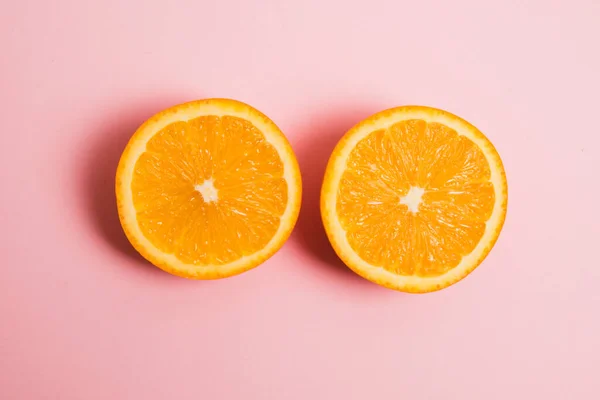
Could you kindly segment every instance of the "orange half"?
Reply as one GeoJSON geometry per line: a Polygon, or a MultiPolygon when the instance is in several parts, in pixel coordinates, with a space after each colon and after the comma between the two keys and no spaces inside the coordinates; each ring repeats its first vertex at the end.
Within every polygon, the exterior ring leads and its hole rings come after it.
{"type": "Polygon", "coordinates": [[[363,121],[348,131],[335,148],[327,167],[321,194],[321,212],[327,235],[337,254],[350,268],[363,277],[386,287],[407,292],[429,292],[444,288],[464,278],[482,262],[497,240],[505,218],[507,206],[507,181],[501,159],[493,145],[477,128],[453,114],[429,107],[407,106],[381,112],[363,121]]]}
{"type": "Polygon", "coordinates": [[[160,112],[144,123],[133,135],[122,155],[116,175],[116,194],[120,221],[129,240],[139,253],[156,266],[170,273],[187,278],[202,279],[222,278],[240,273],[255,267],[273,255],[284,243],[291,233],[298,216],[301,198],[301,178],[296,158],[285,136],[269,118],[250,106],[237,101],[224,99],[209,99],[182,104],[160,112]]]}

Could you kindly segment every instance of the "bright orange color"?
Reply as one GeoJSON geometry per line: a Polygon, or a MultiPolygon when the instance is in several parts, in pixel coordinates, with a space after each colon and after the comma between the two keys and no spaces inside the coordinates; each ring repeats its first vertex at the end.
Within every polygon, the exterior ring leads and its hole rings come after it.
{"type": "Polygon", "coordinates": [[[322,214],[328,235],[336,251],[349,267],[368,279],[394,289],[412,292],[423,292],[441,289],[463,278],[480,263],[498,237],[506,211],[506,179],[500,158],[491,144],[475,127],[450,113],[425,107],[402,107],[380,113],[364,121],[348,132],[335,149],[328,166],[322,194],[322,214]]]}
{"type": "Polygon", "coordinates": [[[121,222],[130,241],[143,256],[164,270],[185,277],[202,279],[224,277],[239,273],[258,265],[280,248],[289,235],[298,215],[301,189],[299,170],[291,148],[278,128],[265,116],[249,106],[232,100],[212,99],[183,104],[164,111],[151,118],[135,133],[123,154],[117,174],[117,197],[121,222]]]}

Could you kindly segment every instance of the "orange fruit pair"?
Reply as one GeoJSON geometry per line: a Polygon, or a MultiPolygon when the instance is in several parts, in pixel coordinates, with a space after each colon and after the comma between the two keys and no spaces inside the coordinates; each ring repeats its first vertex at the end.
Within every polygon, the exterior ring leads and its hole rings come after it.
{"type": "MultiPolygon", "coordinates": [[[[361,122],[344,135],[333,152],[326,170],[321,193],[321,213],[328,238],[336,252],[346,265],[363,277],[381,285],[404,292],[427,292],[442,289],[463,278],[481,263],[497,239],[506,214],[507,198],[506,176],[498,153],[482,133],[469,123],[447,112],[427,107],[400,107],[379,113],[361,122]]],[[[299,167],[291,147],[279,128],[266,116],[248,105],[233,100],[209,99],[182,104],[158,113],[143,124],[134,134],[123,153],[116,173],[116,194],[120,221],[129,240],[139,253],[156,266],[170,273],[187,278],[206,279],[228,277],[256,267],[280,249],[291,233],[299,214],[302,187],[299,167]]]]}

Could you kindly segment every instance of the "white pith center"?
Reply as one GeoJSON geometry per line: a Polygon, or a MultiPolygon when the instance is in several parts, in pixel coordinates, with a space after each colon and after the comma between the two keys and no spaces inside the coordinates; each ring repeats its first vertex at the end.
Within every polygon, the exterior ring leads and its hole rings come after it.
{"type": "Polygon", "coordinates": [[[425,191],[424,189],[416,186],[411,186],[408,192],[405,196],[400,199],[400,203],[406,205],[410,212],[417,213],[420,205],[422,201],[422,197],[425,191]]]}
{"type": "Polygon", "coordinates": [[[213,179],[211,178],[206,180],[201,184],[196,184],[193,188],[201,194],[205,202],[205,203],[216,202],[218,199],[218,191],[214,186],[213,179]]]}

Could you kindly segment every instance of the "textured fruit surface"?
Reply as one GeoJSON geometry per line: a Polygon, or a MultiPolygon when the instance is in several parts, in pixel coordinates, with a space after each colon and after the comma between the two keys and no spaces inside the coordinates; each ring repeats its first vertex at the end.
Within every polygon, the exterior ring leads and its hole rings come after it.
{"type": "Polygon", "coordinates": [[[505,175],[499,156],[491,144],[475,127],[450,113],[426,107],[401,107],[380,113],[362,122],[346,134],[335,149],[328,166],[322,192],[322,214],[327,233],[336,251],[349,267],[368,279],[394,289],[412,292],[423,292],[441,289],[459,280],[475,268],[484,258],[497,238],[505,217],[507,196],[505,175]]]}
{"type": "Polygon", "coordinates": [[[117,175],[117,196],[121,221],[128,238],[141,254],[156,265],[174,274],[192,278],[215,278],[233,275],[258,265],[280,248],[292,229],[298,215],[301,188],[299,172],[295,158],[284,136],[269,119],[249,106],[232,100],[213,99],[188,103],[166,110],[152,118],[136,132],[122,156],[117,175]]]}

